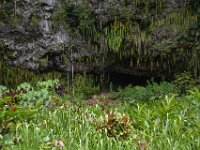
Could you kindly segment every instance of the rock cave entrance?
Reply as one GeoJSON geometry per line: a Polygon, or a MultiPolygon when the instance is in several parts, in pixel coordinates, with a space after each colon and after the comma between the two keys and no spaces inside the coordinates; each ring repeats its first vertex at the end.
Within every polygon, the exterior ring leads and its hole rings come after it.
{"type": "Polygon", "coordinates": [[[108,90],[111,88],[115,91],[116,90],[120,87],[120,88],[124,88],[130,85],[135,86],[146,86],[148,84],[148,80],[150,82],[152,81],[158,83],[159,83],[163,80],[171,80],[164,77],[152,76],[141,76],[126,74],[120,73],[116,73],[113,72],[105,74],[106,82],[104,82],[103,87],[102,85],[103,90],[107,91],[108,90]]]}

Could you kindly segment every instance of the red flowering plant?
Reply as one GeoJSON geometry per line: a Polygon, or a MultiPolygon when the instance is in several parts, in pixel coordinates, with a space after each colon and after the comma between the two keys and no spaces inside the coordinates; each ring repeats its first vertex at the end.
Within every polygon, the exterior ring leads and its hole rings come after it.
{"type": "Polygon", "coordinates": [[[126,138],[130,135],[133,128],[133,122],[127,114],[122,114],[118,112],[113,111],[109,111],[106,115],[107,116],[103,117],[101,122],[98,128],[99,129],[105,129],[107,133],[108,138],[109,137],[122,138],[126,138]]]}
{"type": "Polygon", "coordinates": [[[17,107],[15,104],[12,108],[13,108],[13,111],[16,111],[17,107]]]}
{"type": "Polygon", "coordinates": [[[16,103],[15,102],[13,97],[7,96],[3,96],[5,97],[0,97],[0,135],[3,136],[8,134],[12,134],[12,131],[14,131],[16,126],[16,123],[21,121],[25,119],[26,121],[30,120],[37,111],[38,110],[32,110],[29,108],[24,108],[20,105],[16,103]]]}

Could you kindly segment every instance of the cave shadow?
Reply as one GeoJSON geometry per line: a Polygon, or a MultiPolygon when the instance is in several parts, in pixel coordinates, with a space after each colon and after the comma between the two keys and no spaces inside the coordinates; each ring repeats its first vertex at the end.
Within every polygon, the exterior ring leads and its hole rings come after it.
{"type": "Polygon", "coordinates": [[[110,90],[110,86],[112,89],[112,90],[117,91],[118,88],[124,88],[130,85],[135,86],[147,86],[149,82],[150,84],[151,82],[160,83],[162,81],[170,81],[170,79],[162,76],[163,77],[157,76],[159,77],[155,76],[150,77],[148,76],[139,76],[126,74],[118,73],[108,73],[104,75],[106,79],[105,80],[101,85],[103,91],[105,91],[105,92],[110,90]]]}

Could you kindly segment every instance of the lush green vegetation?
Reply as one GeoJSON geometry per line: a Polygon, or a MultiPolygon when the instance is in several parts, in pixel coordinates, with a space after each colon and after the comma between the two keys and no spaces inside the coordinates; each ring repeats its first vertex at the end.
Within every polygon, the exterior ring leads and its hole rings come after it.
{"type": "MultiPolygon", "coordinates": [[[[101,93],[101,87],[95,83],[93,79],[79,74],[65,80],[61,73],[55,72],[31,72],[21,68],[9,66],[7,63],[12,53],[3,49],[4,45],[0,43],[0,88],[0,149],[10,150],[11,149],[64,149],[69,150],[73,149],[82,150],[104,149],[123,150],[137,149],[141,150],[148,149],[184,150],[188,149],[195,150],[200,148],[200,91],[199,80],[195,79],[188,73],[178,74],[174,82],[169,82],[164,81],[156,84],[153,80],[148,82],[145,87],[139,86],[130,86],[113,91],[112,83],[110,86],[110,91],[106,93],[101,93]]],[[[146,66],[147,70],[164,70],[171,74],[171,70],[178,72],[184,70],[189,70],[198,78],[200,70],[199,52],[200,48],[200,18],[199,3],[191,0],[187,5],[186,0],[183,8],[179,7],[171,12],[164,13],[167,8],[167,1],[161,0],[150,1],[146,0],[125,0],[119,4],[122,6],[118,9],[110,2],[108,8],[110,17],[104,24],[102,19],[87,0],[80,0],[79,4],[72,1],[60,0],[60,3],[52,14],[51,19],[53,32],[62,28],[69,30],[72,43],[61,56],[65,65],[69,64],[70,60],[67,55],[69,51],[74,51],[73,42],[75,43],[83,38],[87,48],[98,52],[103,53],[100,59],[95,56],[89,56],[85,58],[76,58],[76,62],[98,63],[107,59],[114,64],[120,64],[125,67],[146,66]],[[134,12],[129,6],[134,6],[134,12]]],[[[18,26],[23,18],[16,10],[14,3],[7,3],[7,0],[0,0],[0,4],[5,4],[0,6],[0,26],[5,27],[7,24],[14,28],[18,26]]],[[[33,30],[38,28],[41,17],[38,13],[33,11],[30,19],[28,22],[29,29],[33,30]]],[[[37,63],[38,67],[44,66],[48,66],[48,56],[45,56],[37,63]]],[[[19,5],[21,1],[17,1],[19,5]]]]}
{"type": "Polygon", "coordinates": [[[67,91],[60,85],[58,80],[53,80],[41,81],[33,84],[27,83],[22,83],[14,89],[9,89],[4,86],[0,86],[0,147],[4,149],[67,149],[67,150],[74,149],[120,149],[118,150],[127,149],[137,149],[141,150],[148,149],[178,149],[176,150],[185,149],[198,149],[200,146],[200,93],[197,82],[191,78],[189,74],[185,73],[178,76],[175,82],[171,83],[167,82],[155,83],[150,81],[146,87],[132,86],[112,92],[112,87],[110,93],[99,94],[90,99],[91,96],[99,92],[99,87],[95,87],[91,79],[85,79],[81,76],[77,76],[72,89],[67,91]],[[184,87],[181,91],[179,88],[184,87]]]}

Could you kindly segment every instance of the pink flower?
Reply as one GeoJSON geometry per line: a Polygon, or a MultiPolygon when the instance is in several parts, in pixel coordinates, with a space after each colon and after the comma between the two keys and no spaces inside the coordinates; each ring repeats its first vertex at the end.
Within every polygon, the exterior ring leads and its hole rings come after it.
{"type": "Polygon", "coordinates": [[[62,147],[60,148],[64,148],[65,147],[64,142],[60,140],[59,143],[59,145],[62,147]]]}
{"type": "Polygon", "coordinates": [[[60,147],[59,146],[63,149],[65,146],[63,141],[59,140],[55,140],[54,143],[55,148],[56,147],[60,147]]]}

